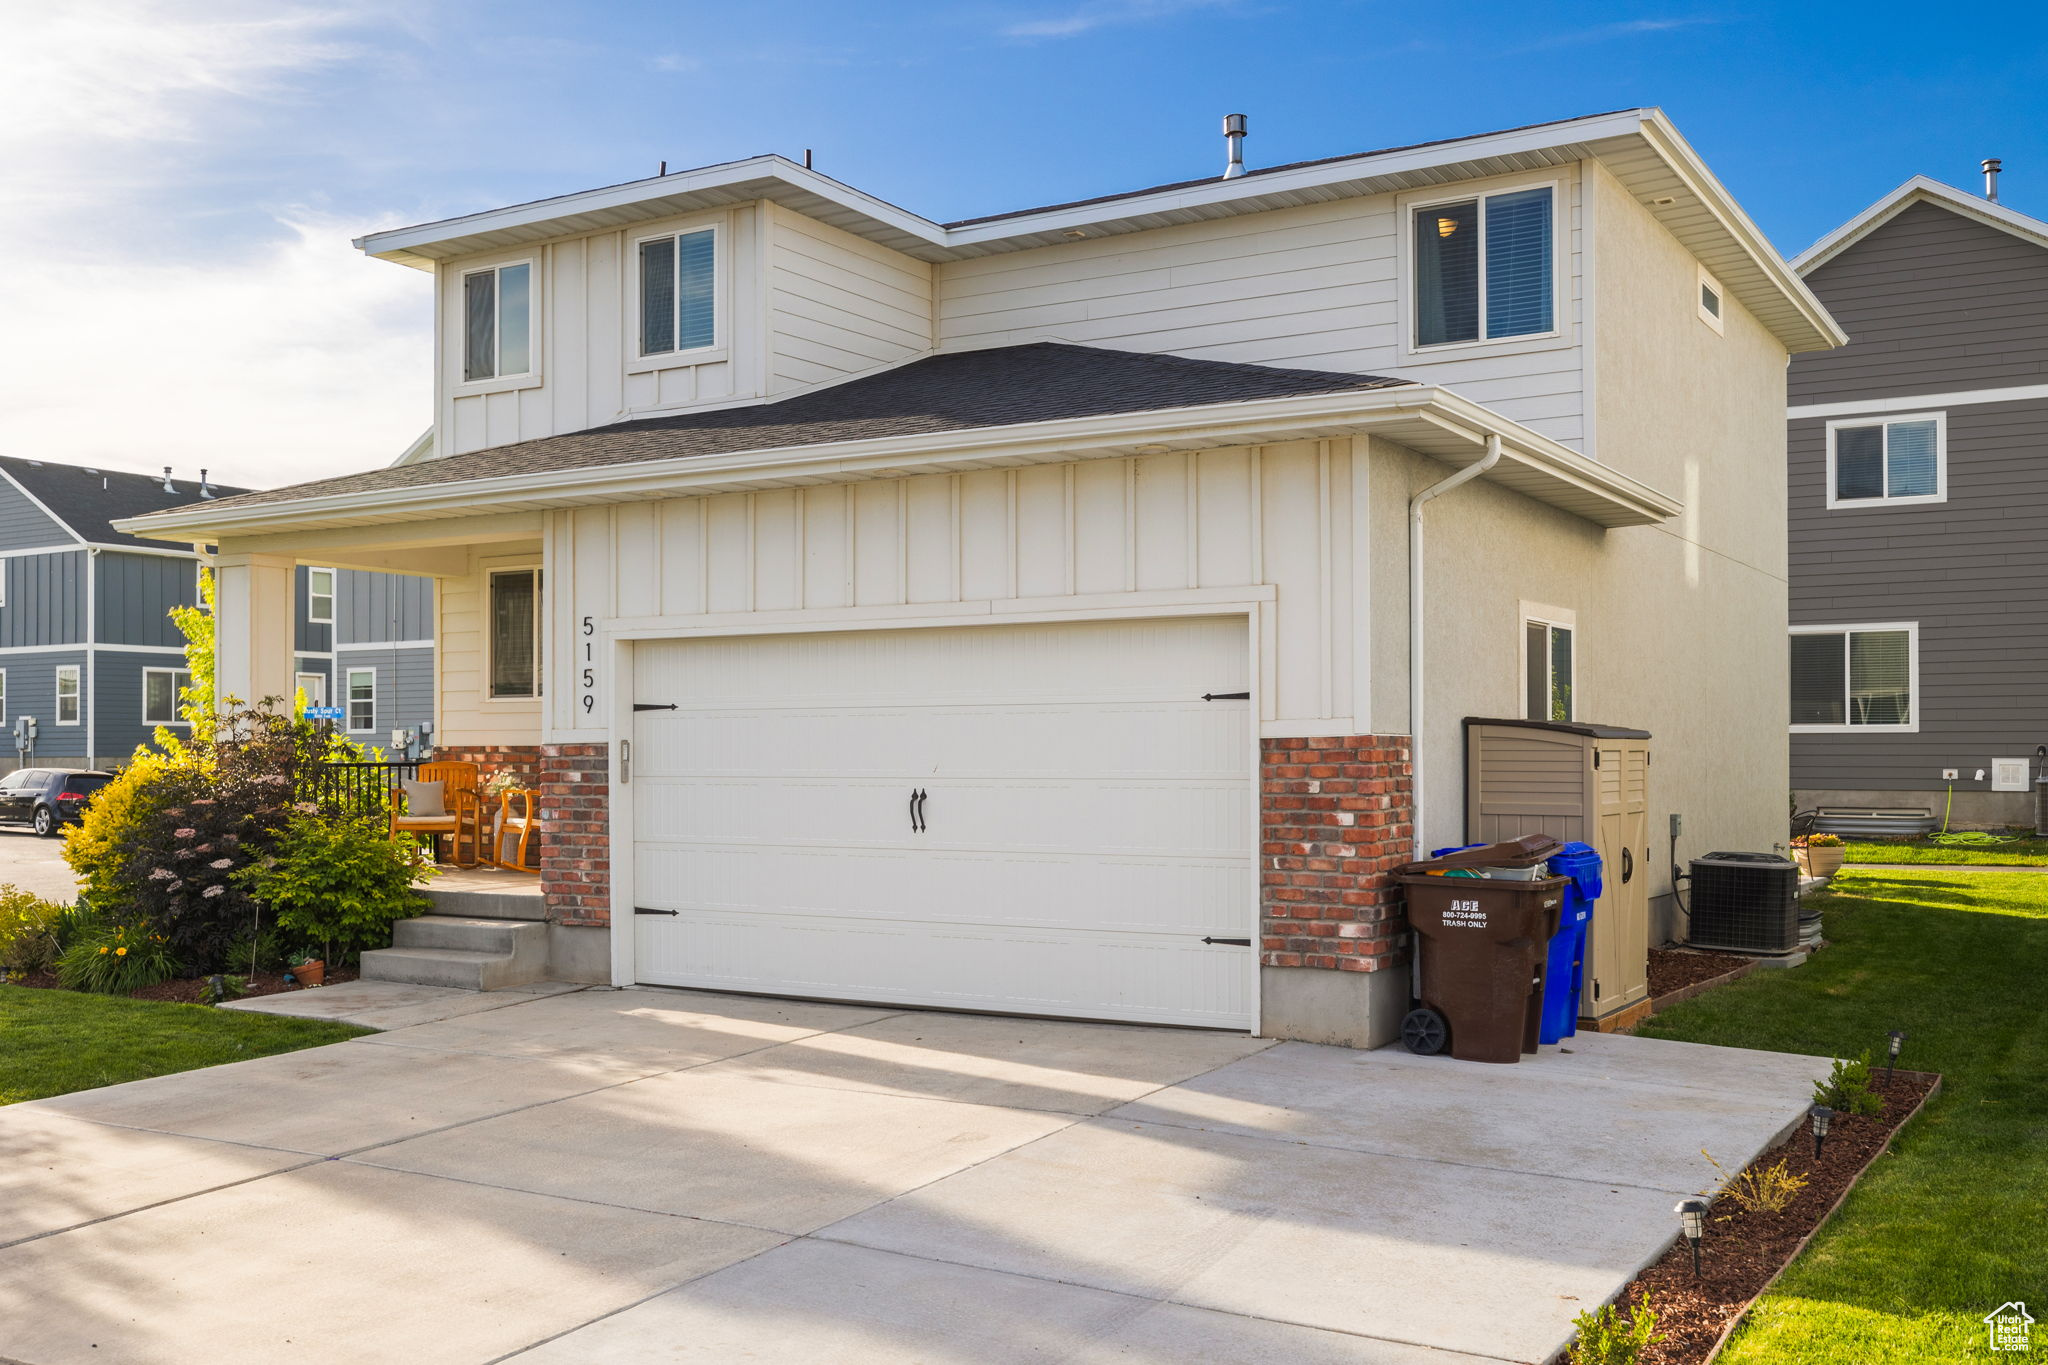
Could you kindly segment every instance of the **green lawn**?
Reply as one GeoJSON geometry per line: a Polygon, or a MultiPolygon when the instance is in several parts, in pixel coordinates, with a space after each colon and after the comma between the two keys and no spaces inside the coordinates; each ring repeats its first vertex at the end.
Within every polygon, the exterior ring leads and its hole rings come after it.
{"type": "Polygon", "coordinates": [[[366,1032],[351,1025],[57,990],[0,985],[0,1105],[337,1042],[366,1032]]]}
{"type": "Polygon", "coordinates": [[[2048,877],[2041,874],[1860,872],[1845,868],[1822,901],[1831,947],[1795,971],[1762,973],[1685,1003],[1643,1025],[1643,1034],[1708,1043],[1820,1054],[1882,1056],[1888,1029],[1908,1030],[1904,1063],[1945,1073],[1945,1092],[1896,1140],[1894,1154],[1879,1158],[1835,1219],[1755,1311],[1722,1359],[1729,1363],[1948,1361],[1988,1354],[1980,1318],[2011,1299],[2048,1305],[2042,1210],[2048,1206],[2048,877]]]}
{"type": "Polygon", "coordinates": [[[1922,839],[1901,843],[1888,842],[1848,841],[1844,845],[1845,863],[1852,864],[2048,865],[2048,840],[2027,837],[1996,845],[1944,846],[1922,839]]]}

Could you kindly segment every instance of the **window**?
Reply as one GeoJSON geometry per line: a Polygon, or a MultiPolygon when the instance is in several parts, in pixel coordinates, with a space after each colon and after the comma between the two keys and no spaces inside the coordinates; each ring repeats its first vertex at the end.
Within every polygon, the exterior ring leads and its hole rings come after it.
{"type": "Polygon", "coordinates": [[[1570,723],[1574,718],[1574,627],[1572,623],[1540,619],[1524,619],[1525,719],[1570,723]]]}
{"type": "Polygon", "coordinates": [[[374,669],[365,668],[347,670],[347,728],[352,732],[367,732],[375,729],[376,719],[376,675],[374,669]]]}
{"type": "Polygon", "coordinates": [[[518,698],[539,696],[539,570],[525,569],[491,573],[489,580],[490,652],[490,696],[494,698],[518,698]]]}
{"type": "Polygon", "coordinates": [[[336,572],[330,568],[313,568],[308,571],[308,621],[317,624],[332,624],[335,619],[335,592],[336,572]]]}
{"type": "Polygon", "coordinates": [[[1945,414],[1912,414],[1888,419],[1842,419],[1828,422],[1828,506],[1945,502],[1945,414]]]}
{"type": "Polygon", "coordinates": [[[1415,346],[1422,347],[1547,333],[1554,330],[1553,189],[1547,186],[1417,207],[1412,210],[1415,283],[1415,346]]]}
{"type": "Polygon", "coordinates": [[[56,668],[56,725],[76,725],[80,723],[81,694],[80,689],[81,668],[77,665],[67,665],[56,668]]]}
{"type": "Polygon", "coordinates": [[[528,374],[531,370],[531,262],[522,262],[469,272],[463,276],[464,336],[465,340],[464,379],[470,381],[528,374]]]}
{"type": "Polygon", "coordinates": [[[1702,269],[1698,277],[1698,317],[1718,333],[1724,330],[1723,295],[1719,283],[1702,269]]]}
{"type": "Polygon", "coordinates": [[[179,706],[183,692],[191,685],[190,672],[180,669],[144,668],[142,675],[144,724],[168,725],[189,723],[180,715],[179,706]]]}
{"type": "Polygon", "coordinates": [[[4,725],[8,718],[6,703],[6,673],[5,669],[0,669],[0,725],[4,725]]]}
{"type": "Polygon", "coordinates": [[[297,673],[295,680],[296,691],[304,697],[307,706],[322,707],[326,705],[327,684],[328,680],[324,673],[297,673]]]}
{"type": "Polygon", "coordinates": [[[715,230],[707,229],[643,240],[639,244],[640,291],[639,295],[640,355],[652,355],[711,347],[715,342],[715,230]]]}
{"type": "Polygon", "coordinates": [[[1794,627],[1791,636],[1791,728],[1796,731],[1916,730],[1914,695],[1917,689],[1917,622],[1863,626],[1794,627]]]}

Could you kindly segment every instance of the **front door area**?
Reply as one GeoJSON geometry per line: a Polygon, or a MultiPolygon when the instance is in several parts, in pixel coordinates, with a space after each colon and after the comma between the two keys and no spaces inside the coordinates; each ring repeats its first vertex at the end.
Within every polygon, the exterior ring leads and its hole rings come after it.
{"type": "Polygon", "coordinates": [[[631,784],[636,978],[646,983],[966,1009],[1247,1029],[1256,1021],[1255,756],[1250,705],[1249,692],[1247,623],[1241,618],[1162,619],[644,641],[635,646],[634,701],[655,707],[634,713],[631,784]]]}

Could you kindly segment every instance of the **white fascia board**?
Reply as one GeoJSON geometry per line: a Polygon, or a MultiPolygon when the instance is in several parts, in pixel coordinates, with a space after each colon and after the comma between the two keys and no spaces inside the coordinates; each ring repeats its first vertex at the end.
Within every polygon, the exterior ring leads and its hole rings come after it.
{"type": "Polygon", "coordinates": [[[1980,222],[2008,232],[2035,245],[2048,248],[2048,223],[1923,175],[1916,175],[1816,242],[1791,263],[1803,276],[1827,262],[1917,202],[1932,202],[1980,222]]]}
{"type": "Polygon", "coordinates": [[[1554,484],[1585,491],[1602,505],[1601,524],[1628,525],[1660,521],[1682,510],[1679,503],[1501,415],[1437,386],[1405,385],[1396,388],[1312,395],[823,444],[454,481],[426,486],[332,494],[238,509],[180,510],[131,519],[121,524],[127,534],[181,540],[279,532],[332,517],[401,520],[478,511],[494,506],[629,500],[753,483],[768,486],[894,476],[969,461],[974,467],[1081,459],[1157,445],[1186,451],[1308,436],[1362,433],[1400,421],[1428,422],[1456,443],[1479,451],[1487,434],[1501,435],[1514,464],[1554,484]]]}

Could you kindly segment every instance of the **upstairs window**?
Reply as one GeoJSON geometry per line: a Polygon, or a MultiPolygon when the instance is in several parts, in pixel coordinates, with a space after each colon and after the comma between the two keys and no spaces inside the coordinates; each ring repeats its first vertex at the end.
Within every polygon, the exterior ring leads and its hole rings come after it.
{"type": "Polygon", "coordinates": [[[1887,419],[1845,419],[1828,423],[1828,506],[1925,503],[1945,501],[1945,416],[1941,414],[1916,414],[1887,419]]]}
{"type": "Polygon", "coordinates": [[[639,244],[639,282],[640,352],[643,356],[707,348],[715,344],[715,229],[706,229],[642,240],[639,244]]]}
{"type": "Polygon", "coordinates": [[[1724,332],[1724,313],[1723,292],[1719,283],[1702,268],[1698,276],[1698,317],[1717,333],[1724,332]]]}
{"type": "Polygon", "coordinates": [[[1415,346],[1422,347],[1541,334],[1554,330],[1553,189],[1547,186],[1413,208],[1412,212],[1415,280],[1415,346]]]}
{"type": "Polygon", "coordinates": [[[334,611],[335,593],[335,571],[330,568],[313,568],[308,571],[308,621],[317,624],[333,624],[335,617],[334,611]]]}
{"type": "Polygon", "coordinates": [[[1794,627],[1791,637],[1791,728],[1796,731],[1916,730],[1914,705],[1917,680],[1917,624],[1905,623],[1868,626],[1794,627]]]}
{"type": "Polygon", "coordinates": [[[521,262],[469,272],[463,276],[464,302],[464,381],[473,381],[524,375],[531,371],[531,263],[521,262]]]}
{"type": "Polygon", "coordinates": [[[494,698],[526,698],[540,695],[540,663],[539,570],[524,569],[491,573],[489,578],[490,678],[489,695],[494,698]]]}

